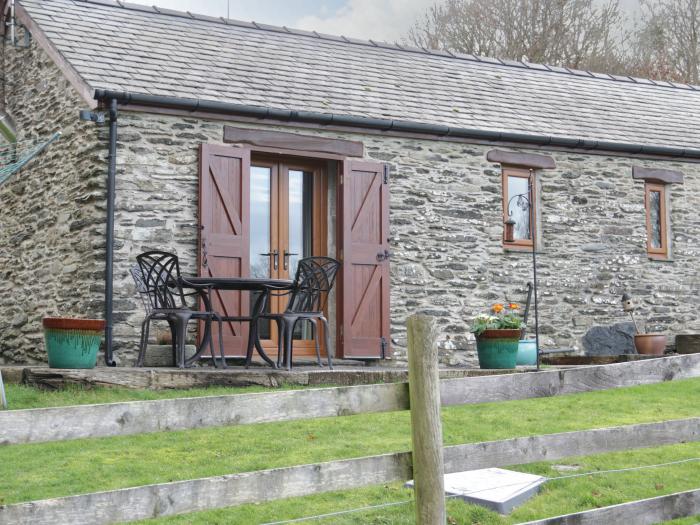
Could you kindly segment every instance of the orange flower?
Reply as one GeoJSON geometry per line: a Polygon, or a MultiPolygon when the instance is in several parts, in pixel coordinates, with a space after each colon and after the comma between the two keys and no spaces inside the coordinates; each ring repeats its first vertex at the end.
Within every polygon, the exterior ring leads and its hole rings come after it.
{"type": "Polygon", "coordinates": [[[516,310],[519,309],[519,305],[515,303],[511,303],[507,306],[512,310],[516,310]]]}
{"type": "Polygon", "coordinates": [[[498,313],[499,313],[504,310],[504,305],[499,303],[495,304],[492,307],[493,312],[498,313]]]}

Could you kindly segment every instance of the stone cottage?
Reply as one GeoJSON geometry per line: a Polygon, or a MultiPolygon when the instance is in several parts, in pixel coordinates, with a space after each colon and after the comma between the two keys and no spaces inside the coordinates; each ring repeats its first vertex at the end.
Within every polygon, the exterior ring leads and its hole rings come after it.
{"type": "MultiPolygon", "coordinates": [[[[531,249],[536,241],[542,347],[579,349],[588,329],[624,320],[619,297],[626,290],[639,300],[648,328],[672,334],[700,329],[696,302],[700,286],[700,87],[387,44],[102,0],[7,0],[4,12],[3,109],[15,121],[18,140],[63,133],[38,159],[0,186],[0,364],[44,361],[40,321],[46,315],[107,318],[107,349],[121,365],[130,363],[136,350],[143,313],[128,271],[136,254],[149,249],[164,249],[178,253],[186,274],[289,276],[299,256],[326,254],[342,260],[343,269],[331,310],[336,355],[361,359],[402,358],[405,353],[404,319],[414,311],[438,317],[443,360],[453,365],[468,361],[473,354],[468,326],[472,317],[505,298],[522,303],[532,276],[531,249]],[[514,196],[528,192],[528,180],[533,180],[533,212],[514,196]],[[513,218],[516,242],[504,242],[504,222],[513,218]]],[[[248,298],[223,295],[218,308],[243,309],[248,298]]],[[[242,354],[233,328],[227,334],[228,355],[242,354]]]]}

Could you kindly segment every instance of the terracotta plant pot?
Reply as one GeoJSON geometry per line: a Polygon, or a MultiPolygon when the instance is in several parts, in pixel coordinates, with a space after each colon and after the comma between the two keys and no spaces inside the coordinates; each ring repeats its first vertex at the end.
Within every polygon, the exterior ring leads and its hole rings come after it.
{"type": "Polygon", "coordinates": [[[663,355],[665,351],[667,342],[667,338],[664,334],[654,333],[649,333],[645,334],[638,334],[634,336],[635,347],[638,353],[644,355],[663,355]]]}
{"type": "Polygon", "coordinates": [[[50,368],[95,368],[97,353],[105,325],[105,321],[92,319],[56,318],[44,318],[43,323],[46,346],[50,368]]]}
{"type": "Polygon", "coordinates": [[[480,368],[485,369],[512,369],[516,367],[517,358],[520,335],[520,329],[504,329],[500,330],[496,329],[489,329],[481,333],[477,338],[477,349],[480,368]]]}

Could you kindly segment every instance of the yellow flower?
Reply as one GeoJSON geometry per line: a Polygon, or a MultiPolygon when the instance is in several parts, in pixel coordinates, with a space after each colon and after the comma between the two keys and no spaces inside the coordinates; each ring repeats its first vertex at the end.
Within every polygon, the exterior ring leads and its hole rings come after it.
{"type": "Polygon", "coordinates": [[[515,303],[511,303],[508,305],[511,310],[515,310],[519,309],[519,305],[515,303]]]}
{"type": "Polygon", "coordinates": [[[492,307],[493,312],[498,313],[499,313],[504,310],[504,305],[499,303],[495,304],[492,307]]]}

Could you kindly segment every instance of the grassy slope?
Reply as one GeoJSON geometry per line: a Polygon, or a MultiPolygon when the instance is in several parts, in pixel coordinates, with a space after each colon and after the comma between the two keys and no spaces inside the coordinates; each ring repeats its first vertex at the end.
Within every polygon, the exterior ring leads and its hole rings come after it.
{"type": "MultiPolygon", "coordinates": [[[[230,427],[78,441],[0,447],[0,504],[131,486],[262,469],[405,450],[410,449],[409,412],[399,412],[248,426],[230,427]]],[[[700,379],[585,394],[493,404],[452,407],[443,410],[445,444],[453,444],[687,417],[700,415],[700,404],[687,402],[700,396],[700,379]]]]}
{"type": "MultiPolygon", "coordinates": [[[[83,388],[79,386],[69,386],[60,390],[43,390],[22,385],[9,384],[5,385],[10,410],[77,405],[165,399],[224,395],[261,392],[268,392],[272,389],[257,386],[245,387],[216,387],[181,390],[176,389],[164,390],[137,390],[122,388],[83,388]]],[[[286,390],[304,388],[289,385],[278,390],[286,390]]]]}

